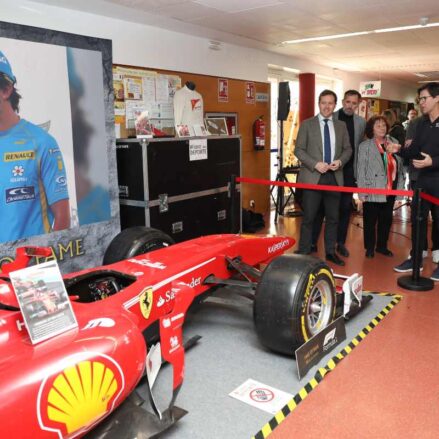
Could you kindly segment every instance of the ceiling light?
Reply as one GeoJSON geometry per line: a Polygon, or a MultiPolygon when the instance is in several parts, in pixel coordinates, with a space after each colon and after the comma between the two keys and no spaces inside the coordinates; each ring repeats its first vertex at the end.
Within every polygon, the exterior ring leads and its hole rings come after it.
{"type": "Polygon", "coordinates": [[[390,28],[378,29],[367,31],[355,32],[351,33],[339,34],[317,37],[313,37],[301,39],[291,40],[281,42],[280,45],[283,46],[293,44],[297,44],[307,42],[320,41],[352,37],[364,35],[368,35],[372,34],[394,32],[410,30],[418,29],[423,28],[435,27],[439,26],[439,22],[431,23],[427,23],[424,20],[425,24],[412,25],[408,26],[396,27],[390,28]]]}
{"type": "Polygon", "coordinates": [[[395,32],[409,30],[417,29],[423,27],[425,27],[419,24],[417,25],[413,25],[405,26],[390,28],[377,29],[372,31],[369,32],[371,33],[380,33],[395,32]]]}

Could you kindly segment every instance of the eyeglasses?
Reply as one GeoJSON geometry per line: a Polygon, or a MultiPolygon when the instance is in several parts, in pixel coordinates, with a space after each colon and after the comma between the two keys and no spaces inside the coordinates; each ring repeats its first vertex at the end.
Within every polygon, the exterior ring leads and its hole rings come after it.
{"type": "Polygon", "coordinates": [[[423,96],[418,98],[418,100],[421,104],[421,102],[424,102],[428,99],[427,98],[433,97],[429,95],[425,96],[423,96]]]}

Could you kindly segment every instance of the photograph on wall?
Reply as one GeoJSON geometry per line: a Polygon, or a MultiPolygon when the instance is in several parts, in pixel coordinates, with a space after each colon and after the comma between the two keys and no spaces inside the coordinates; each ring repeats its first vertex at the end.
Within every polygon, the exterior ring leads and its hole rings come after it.
{"type": "Polygon", "coordinates": [[[111,219],[108,176],[99,169],[108,169],[106,149],[106,134],[103,84],[102,57],[100,52],[42,43],[0,37],[0,89],[5,97],[0,104],[0,141],[2,170],[0,202],[2,206],[2,214],[0,218],[0,243],[11,241],[111,219]]]}
{"type": "Polygon", "coordinates": [[[56,260],[40,264],[16,271],[10,273],[11,281],[30,337],[33,344],[37,343],[60,334],[70,329],[77,327],[77,322],[56,260]]]}
{"type": "Polygon", "coordinates": [[[223,116],[223,118],[206,118],[205,121],[205,127],[209,134],[210,135],[215,135],[219,136],[224,135],[229,135],[226,120],[223,116]]]}

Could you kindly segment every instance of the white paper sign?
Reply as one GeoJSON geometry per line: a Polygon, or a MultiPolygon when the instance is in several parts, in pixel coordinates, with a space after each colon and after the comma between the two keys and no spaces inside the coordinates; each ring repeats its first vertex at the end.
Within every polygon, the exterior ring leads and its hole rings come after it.
{"type": "Polygon", "coordinates": [[[284,407],[293,397],[293,395],[256,381],[251,379],[249,379],[228,395],[234,398],[274,415],[284,407]]]}
{"type": "Polygon", "coordinates": [[[267,93],[257,92],[256,95],[256,102],[268,102],[269,100],[269,94],[267,93]]]}
{"type": "Polygon", "coordinates": [[[208,158],[207,143],[207,139],[194,139],[189,141],[189,159],[190,161],[201,160],[205,160],[208,158]]]}
{"type": "Polygon", "coordinates": [[[360,93],[362,97],[377,98],[381,96],[381,81],[369,81],[367,82],[360,82],[360,93]]]}

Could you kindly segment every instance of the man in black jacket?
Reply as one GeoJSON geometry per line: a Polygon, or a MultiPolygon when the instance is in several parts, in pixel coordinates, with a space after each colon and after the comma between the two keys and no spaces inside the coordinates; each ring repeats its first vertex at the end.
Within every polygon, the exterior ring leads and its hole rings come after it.
{"type": "MultiPolygon", "coordinates": [[[[416,182],[416,188],[422,188],[424,192],[435,197],[439,198],[439,82],[431,82],[426,84],[418,89],[420,106],[423,116],[417,125],[414,139],[408,147],[400,149],[400,156],[412,159],[414,168],[420,170],[416,182]]],[[[419,241],[424,244],[426,237],[428,213],[432,209],[436,217],[439,218],[439,206],[426,200],[422,199],[421,204],[421,224],[419,241]]],[[[398,272],[406,272],[413,270],[413,259],[411,257],[393,269],[398,272]]],[[[433,272],[430,278],[435,281],[439,281],[439,265],[433,272]]],[[[412,213],[412,237],[414,233],[413,227],[415,223],[415,219],[412,213]]],[[[438,222],[436,221],[435,227],[438,227],[438,222]]]]}

